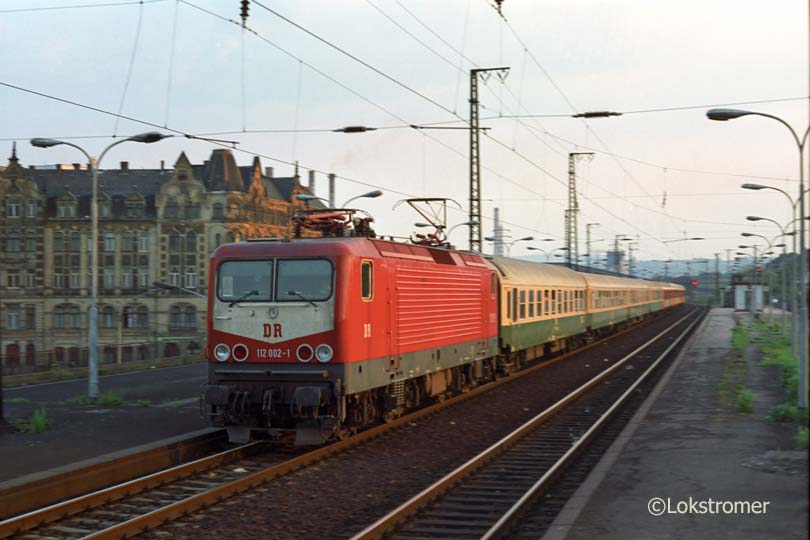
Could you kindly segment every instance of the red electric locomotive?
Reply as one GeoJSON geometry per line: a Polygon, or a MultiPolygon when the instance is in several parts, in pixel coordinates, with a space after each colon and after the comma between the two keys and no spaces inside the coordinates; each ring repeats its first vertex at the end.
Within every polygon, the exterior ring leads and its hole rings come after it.
{"type": "Polygon", "coordinates": [[[294,435],[297,444],[318,443],[388,417],[395,416],[429,398],[463,388],[491,371],[498,351],[498,284],[495,268],[479,255],[363,237],[258,241],[220,246],[211,257],[206,355],[209,363],[209,383],[203,388],[204,409],[214,425],[226,426],[233,441],[245,441],[258,431],[277,437],[294,435]]]}

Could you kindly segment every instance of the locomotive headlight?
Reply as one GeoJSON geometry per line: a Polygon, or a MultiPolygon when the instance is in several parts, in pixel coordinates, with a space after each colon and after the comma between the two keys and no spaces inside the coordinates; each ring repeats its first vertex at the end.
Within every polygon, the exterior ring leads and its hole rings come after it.
{"type": "Polygon", "coordinates": [[[214,355],[218,361],[223,362],[227,361],[230,357],[230,349],[227,345],[223,344],[218,344],[214,350],[214,355]]]}
{"type": "Polygon", "coordinates": [[[320,344],[316,349],[315,354],[319,362],[323,363],[327,362],[332,359],[333,355],[333,350],[330,346],[325,344],[320,344]]]}

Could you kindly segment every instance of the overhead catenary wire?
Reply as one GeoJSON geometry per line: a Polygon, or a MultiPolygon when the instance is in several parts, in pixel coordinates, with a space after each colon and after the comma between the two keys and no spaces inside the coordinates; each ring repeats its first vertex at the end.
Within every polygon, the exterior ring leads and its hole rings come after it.
{"type": "Polygon", "coordinates": [[[169,57],[167,77],[167,83],[166,98],[164,116],[164,127],[168,125],[169,121],[169,115],[171,103],[171,99],[173,80],[174,64],[174,60],[176,45],[177,29],[179,10],[179,1],[175,0],[175,6],[172,26],[171,39],[171,43],[169,51],[169,57]]]}
{"type": "MultiPolygon", "coordinates": [[[[118,109],[118,114],[122,113],[130,82],[135,62],[140,39],[143,16],[143,2],[139,2],[138,14],[135,32],[135,37],[131,52],[124,85],[118,109]]],[[[116,116],[113,129],[113,133],[116,134],[117,132],[120,116],[116,116]]]]}
{"type": "MultiPolygon", "coordinates": [[[[195,135],[172,127],[164,127],[149,121],[117,113],[68,99],[29,89],[1,81],[0,85],[9,88],[80,108],[109,116],[116,117],[147,126],[166,130],[185,138],[204,141],[214,145],[227,148],[254,156],[261,157],[279,163],[294,166],[295,163],[263,153],[252,151],[237,147],[227,142],[195,135]]],[[[379,185],[342,175],[335,176],[351,183],[384,190],[388,192],[410,197],[415,197],[415,195],[379,185]]],[[[534,229],[522,225],[503,221],[508,225],[528,231],[551,236],[555,234],[534,229]]],[[[305,165],[301,165],[302,168],[325,174],[329,174],[318,168],[305,165]]],[[[93,138],[108,138],[108,136],[89,136],[93,138]]],[[[491,218],[485,216],[484,219],[491,220],[491,218]]]]}
{"type": "Polygon", "coordinates": [[[119,2],[107,2],[91,4],[78,4],[51,6],[4,9],[0,10],[0,14],[2,14],[50,11],[108,7],[117,7],[138,4],[149,4],[163,2],[167,0],[127,0],[119,2]]]}

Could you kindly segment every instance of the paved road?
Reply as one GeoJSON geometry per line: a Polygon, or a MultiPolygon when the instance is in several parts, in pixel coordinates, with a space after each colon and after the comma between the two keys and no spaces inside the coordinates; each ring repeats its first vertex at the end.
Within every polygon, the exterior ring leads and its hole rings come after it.
{"type": "Polygon", "coordinates": [[[43,471],[112,452],[186,433],[207,427],[206,421],[200,418],[197,399],[200,387],[206,379],[206,364],[199,364],[106,376],[100,379],[101,393],[114,391],[125,399],[124,405],[110,407],[84,406],[70,402],[71,398],[86,395],[87,382],[83,380],[56,382],[4,390],[6,418],[11,422],[29,418],[37,408],[44,408],[52,425],[43,433],[19,433],[0,436],[0,481],[43,471]]]}

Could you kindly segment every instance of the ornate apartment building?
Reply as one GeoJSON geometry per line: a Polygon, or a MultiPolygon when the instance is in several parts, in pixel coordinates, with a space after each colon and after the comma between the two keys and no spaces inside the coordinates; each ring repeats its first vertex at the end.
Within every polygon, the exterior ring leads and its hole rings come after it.
{"type": "MultiPolygon", "coordinates": [[[[297,194],[312,194],[313,175],[307,188],[301,185],[297,176],[278,178],[256,158],[250,166],[238,166],[230,149],[217,149],[202,165],[194,165],[182,152],[171,169],[130,169],[126,161],[118,168],[99,172],[98,304],[100,361],[110,363],[198,353],[205,341],[205,299],[185,291],[156,288],[154,282],[165,283],[204,294],[208,283],[208,257],[219,244],[257,237],[283,237],[291,235],[290,215],[306,204],[296,199],[297,194]]],[[[82,365],[87,361],[91,228],[91,178],[87,169],[79,165],[23,168],[14,146],[6,168],[0,168],[0,356],[6,374],[52,366],[82,365]]]]}

